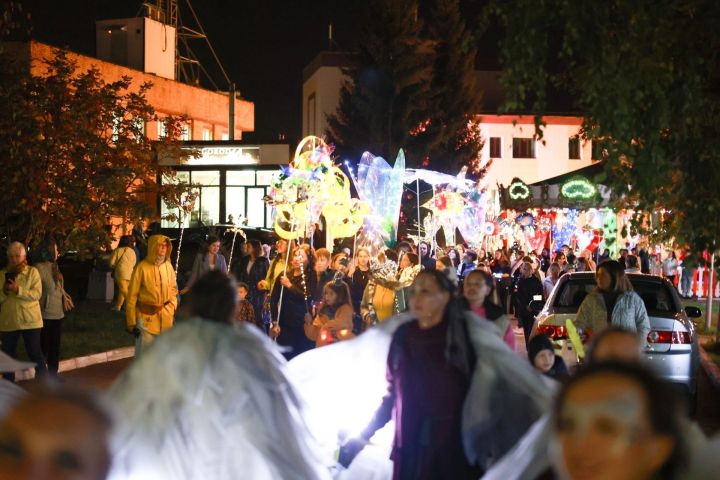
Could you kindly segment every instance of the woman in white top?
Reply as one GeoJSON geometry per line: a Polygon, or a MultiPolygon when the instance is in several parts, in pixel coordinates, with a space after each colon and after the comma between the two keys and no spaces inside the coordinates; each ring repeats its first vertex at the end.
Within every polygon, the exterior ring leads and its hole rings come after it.
{"type": "Polygon", "coordinates": [[[675,286],[675,278],[677,274],[678,262],[674,250],[668,250],[668,257],[663,261],[662,266],[662,271],[664,276],[675,286]]]}
{"type": "Polygon", "coordinates": [[[559,264],[557,262],[553,262],[548,268],[546,276],[542,283],[543,289],[543,299],[547,300],[552,292],[560,276],[561,269],[559,264]]]}

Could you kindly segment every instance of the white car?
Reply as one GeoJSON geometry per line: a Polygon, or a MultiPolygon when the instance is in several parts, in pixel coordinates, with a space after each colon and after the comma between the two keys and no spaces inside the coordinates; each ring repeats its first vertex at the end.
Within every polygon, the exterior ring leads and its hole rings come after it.
{"type": "MultiPolygon", "coordinates": [[[[651,365],[661,377],[682,387],[689,395],[692,402],[696,393],[697,370],[699,363],[699,351],[694,325],[690,318],[701,317],[701,311],[696,307],[689,306],[684,309],[676,289],[666,280],[657,276],[641,274],[628,274],[634,290],[642,299],[648,312],[651,330],[647,337],[648,346],[644,353],[651,365]]],[[[586,295],[596,287],[594,271],[564,274],[558,281],[542,309],[536,317],[535,331],[546,335],[552,339],[556,347],[556,353],[562,356],[568,366],[572,366],[578,363],[578,357],[567,335],[566,319],[574,320],[577,312],[586,295]]]]}

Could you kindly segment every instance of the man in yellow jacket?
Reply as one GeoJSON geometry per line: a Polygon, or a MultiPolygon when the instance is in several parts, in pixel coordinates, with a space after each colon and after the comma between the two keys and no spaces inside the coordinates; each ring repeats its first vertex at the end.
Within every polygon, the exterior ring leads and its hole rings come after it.
{"type": "Polygon", "coordinates": [[[170,261],[172,246],[170,239],[162,235],[152,235],[148,241],[148,253],[145,259],[137,264],[134,270],[130,281],[126,303],[126,318],[128,331],[136,335],[136,353],[138,354],[152,342],[156,336],[169,329],[173,326],[174,316],[177,305],[177,298],[178,292],[176,280],[176,274],[170,261]]]}

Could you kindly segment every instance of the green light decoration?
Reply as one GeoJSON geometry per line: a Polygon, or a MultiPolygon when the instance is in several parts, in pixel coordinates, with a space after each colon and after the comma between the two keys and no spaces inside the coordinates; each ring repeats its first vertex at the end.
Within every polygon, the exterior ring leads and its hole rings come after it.
{"type": "Polygon", "coordinates": [[[617,214],[613,209],[603,209],[604,218],[602,230],[603,232],[603,239],[602,248],[606,248],[610,251],[610,255],[614,258],[617,254],[617,214]]]}
{"type": "Polygon", "coordinates": [[[530,197],[531,193],[530,188],[523,182],[519,180],[515,180],[508,188],[508,192],[510,199],[515,200],[526,200],[530,197]]]}
{"type": "Polygon", "coordinates": [[[562,185],[560,190],[563,197],[568,199],[583,200],[588,200],[593,198],[597,195],[598,191],[597,187],[586,178],[584,177],[575,177],[570,179],[562,185]]]}

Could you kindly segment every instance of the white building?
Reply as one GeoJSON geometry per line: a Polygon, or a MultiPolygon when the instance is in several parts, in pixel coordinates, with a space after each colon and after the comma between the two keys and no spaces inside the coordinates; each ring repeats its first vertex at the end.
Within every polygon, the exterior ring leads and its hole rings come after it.
{"type": "Polygon", "coordinates": [[[480,154],[480,165],[492,162],[484,180],[491,189],[497,184],[509,185],[516,176],[528,184],[534,183],[585,167],[600,159],[598,146],[593,147],[593,142],[581,140],[578,136],[582,121],[582,117],[572,116],[544,116],[543,138],[535,139],[535,125],[533,116],[501,115],[481,114],[479,118],[482,137],[485,142],[480,154]]]}
{"type": "Polygon", "coordinates": [[[343,52],[320,52],[303,71],[303,104],[302,131],[303,137],[311,135],[323,137],[328,129],[327,116],[334,113],[338,108],[342,86],[347,77],[343,74],[342,69],[350,66],[351,55],[343,52]]]}
{"type": "MultiPolygon", "coordinates": [[[[583,118],[576,116],[548,116],[543,119],[546,124],[543,139],[534,139],[535,126],[533,115],[499,115],[482,113],[478,115],[482,137],[485,143],[480,155],[480,165],[493,161],[484,180],[490,191],[496,190],[496,184],[510,185],[512,179],[517,177],[530,184],[570,172],[587,166],[600,159],[597,146],[593,148],[592,142],[577,139],[583,118]]],[[[322,52],[304,69],[302,135],[325,136],[327,129],[327,116],[334,113],[338,108],[341,87],[346,78],[341,69],[351,66],[352,56],[342,52],[322,52]]],[[[499,71],[477,71],[477,83],[484,92],[484,108],[492,109],[501,103],[502,93],[498,80],[499,71]]]]}

